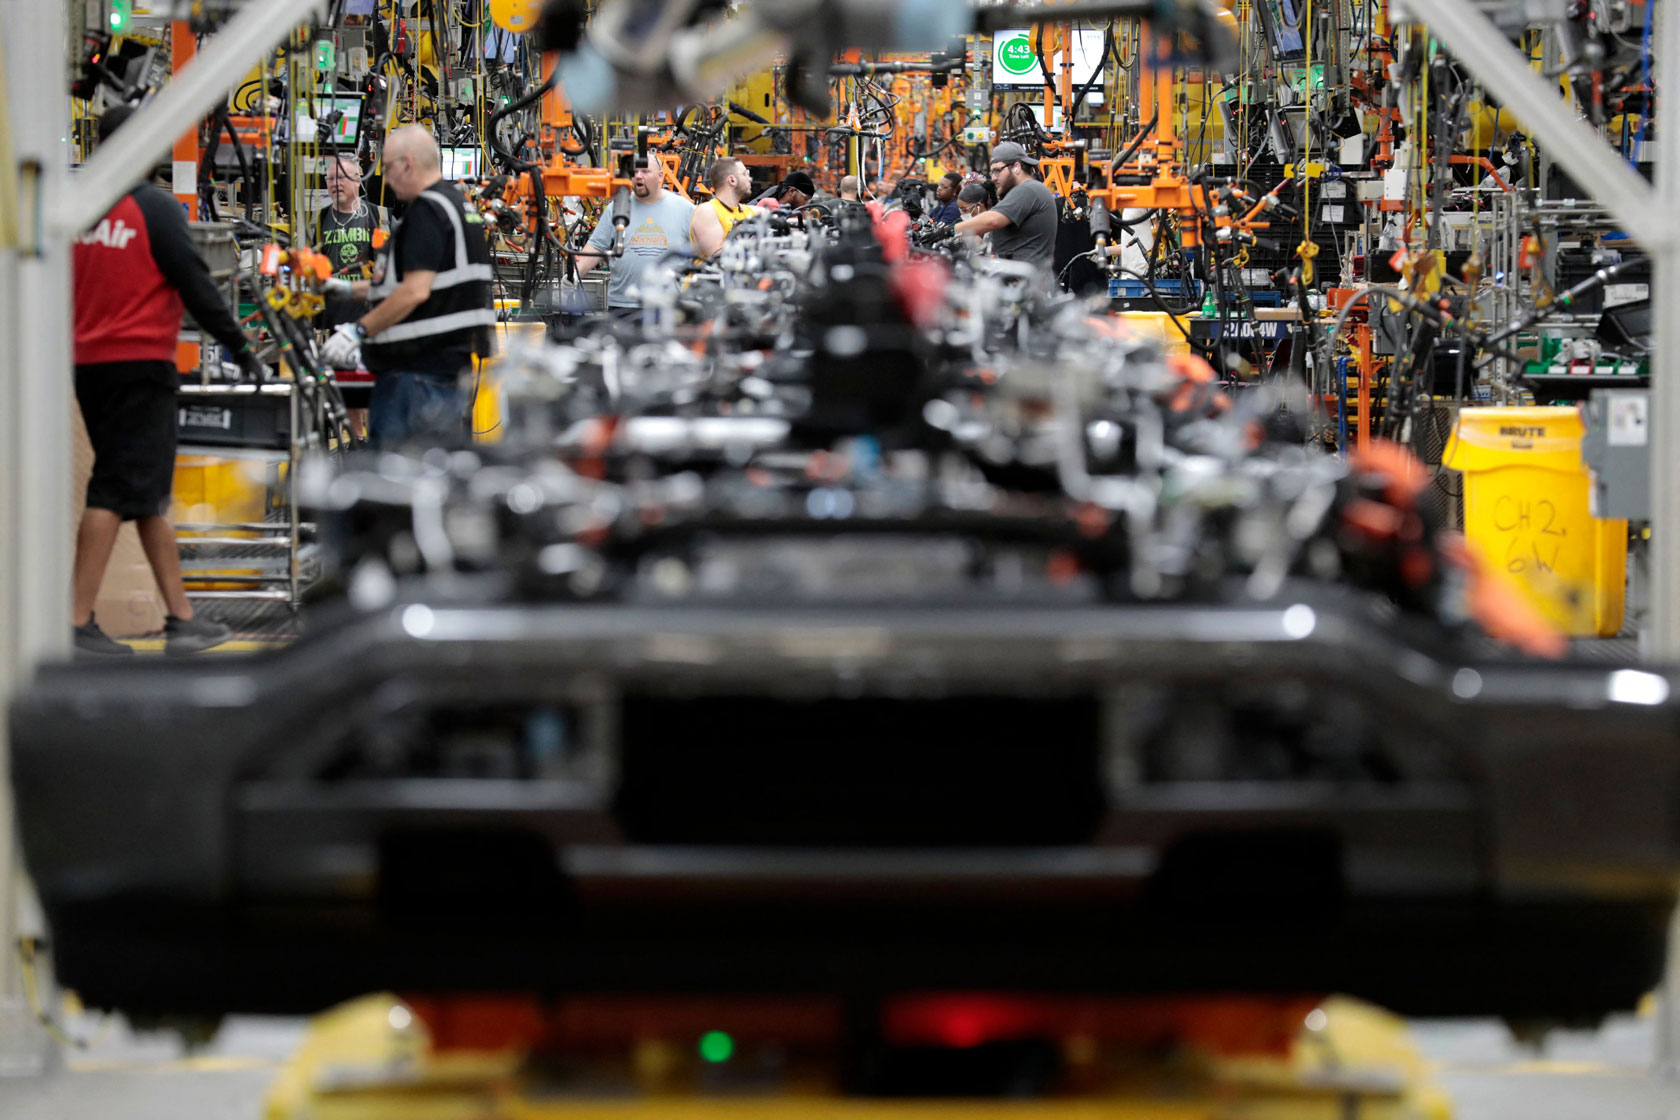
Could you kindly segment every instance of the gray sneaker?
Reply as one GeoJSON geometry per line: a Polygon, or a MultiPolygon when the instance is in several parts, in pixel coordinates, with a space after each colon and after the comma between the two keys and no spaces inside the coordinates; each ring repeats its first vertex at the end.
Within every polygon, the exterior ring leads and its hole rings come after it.
{"type": "Polygon", "coordinates": [[[232,637],[232,630],[222,623],[196,617],[187,621],[169,615],[164,622],[165,654],[179,656],[188,655],[204,651],[221,644],[232,637]]]}
{"type": "Polygon", "coordinates": [[[91,619],[86,625],[73,627],[73,643],[75,654],[79,657],[96,658],[131,656],[135,653],[131,646],[116,641],[104,633],[95,620],[91,619]]]}

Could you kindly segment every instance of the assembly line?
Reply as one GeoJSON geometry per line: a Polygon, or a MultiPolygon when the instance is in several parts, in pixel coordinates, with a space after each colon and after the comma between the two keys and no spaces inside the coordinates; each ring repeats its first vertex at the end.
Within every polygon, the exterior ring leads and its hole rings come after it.
{"type": "Polygon", "coordinates": [[[1495,1021],[1541,1052],[1560,1028],[1649,1035],[1650,1080],[1608,1089],[1595,1115],[1640,1115],[1680,1066],[1675,907],[1680,880],[1680,316],[1660,310],[1680,286],[1680,157],[1662,136],[1662,84],[1680,29],[1660,0],[1075,0],[1062,4],[815,0],[0,1],[0,316],[7,486],[0,510],[6,700],[0,1066],[118,1116],[65,1057],[98,1052],[99,1022],[203,1043],[255,1016],[290,1016],[299,1042],[251,1110],[278,1117],[930,1113],[1478,1117],[1537,1115],[1524,1092],[1456,1103],[1406,1021],[1495,1021]]]}

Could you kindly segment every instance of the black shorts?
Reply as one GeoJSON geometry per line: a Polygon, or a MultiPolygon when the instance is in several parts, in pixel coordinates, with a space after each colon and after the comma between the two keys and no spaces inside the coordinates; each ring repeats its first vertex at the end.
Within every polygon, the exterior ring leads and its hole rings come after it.
{"type": "Polygon", "coordinates": [[[128,361],[75,366],[75,390],[95,456],[87,491],[86,506],[116,512],[124,521],[166,514],[171,503],[177,441],[177,392],[179,377],[174,363],[162,361],[128,361]]]}

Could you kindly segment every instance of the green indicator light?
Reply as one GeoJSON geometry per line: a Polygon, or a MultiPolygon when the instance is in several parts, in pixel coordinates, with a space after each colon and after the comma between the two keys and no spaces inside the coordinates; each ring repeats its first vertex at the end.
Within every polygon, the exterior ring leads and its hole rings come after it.
{"type": "Polygon", "coordinates": [[[331,71],[335,64],[335,44],[330,40],[320,40],[315,43],[315,69],[322,71],[331,71]]]}
{"type": "Polygon", "coordinates": [[[720,1063],[728,1061],[734,1053],[735,1045],[733,1038],[727,1033],[720,1031],[708,1031],[700,1037],[698,1050],[701,1058],[709,1063],[720,1063]]]}
{"type": "Polygon", "coordinates": [[[109,22],[113,31],[126,31],[129,24],[132,9],[131,0],[112,0],[109,16],[109,22]]]}

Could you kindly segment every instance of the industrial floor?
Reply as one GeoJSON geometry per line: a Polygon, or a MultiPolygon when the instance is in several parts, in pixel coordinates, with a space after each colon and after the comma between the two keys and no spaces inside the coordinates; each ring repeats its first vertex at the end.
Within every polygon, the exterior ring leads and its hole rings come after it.
{"type": "MultiPolygon", "coordinates": [[[[1489,1021],[1419,1021],[1412,1025],[1415,1042],[1437,1066],[1439,1079],[1452,1095],[1458,1120],[1680,1120],[1680,1081],[1665,1081],[1650,1074],[1655,1043],[1655,1017],[1648,1014],[1615,1018],[1597,1032],[1555,1032],[1539,1053],[1515,1045],[1501,1024],[1489,1021]]],[[[301,1020],[241,1018],[230,1021],[209,1049],[188,1058],[172,1038],[135,1035],[120,1026],[111,1028],[86,1052],[63,1057],[52,1071],[32,1076],[0,1077],[0,1118],[16,1120],[257,1120],[265,1091],[277,1069],[304,1035],[301,1020]]]]}

